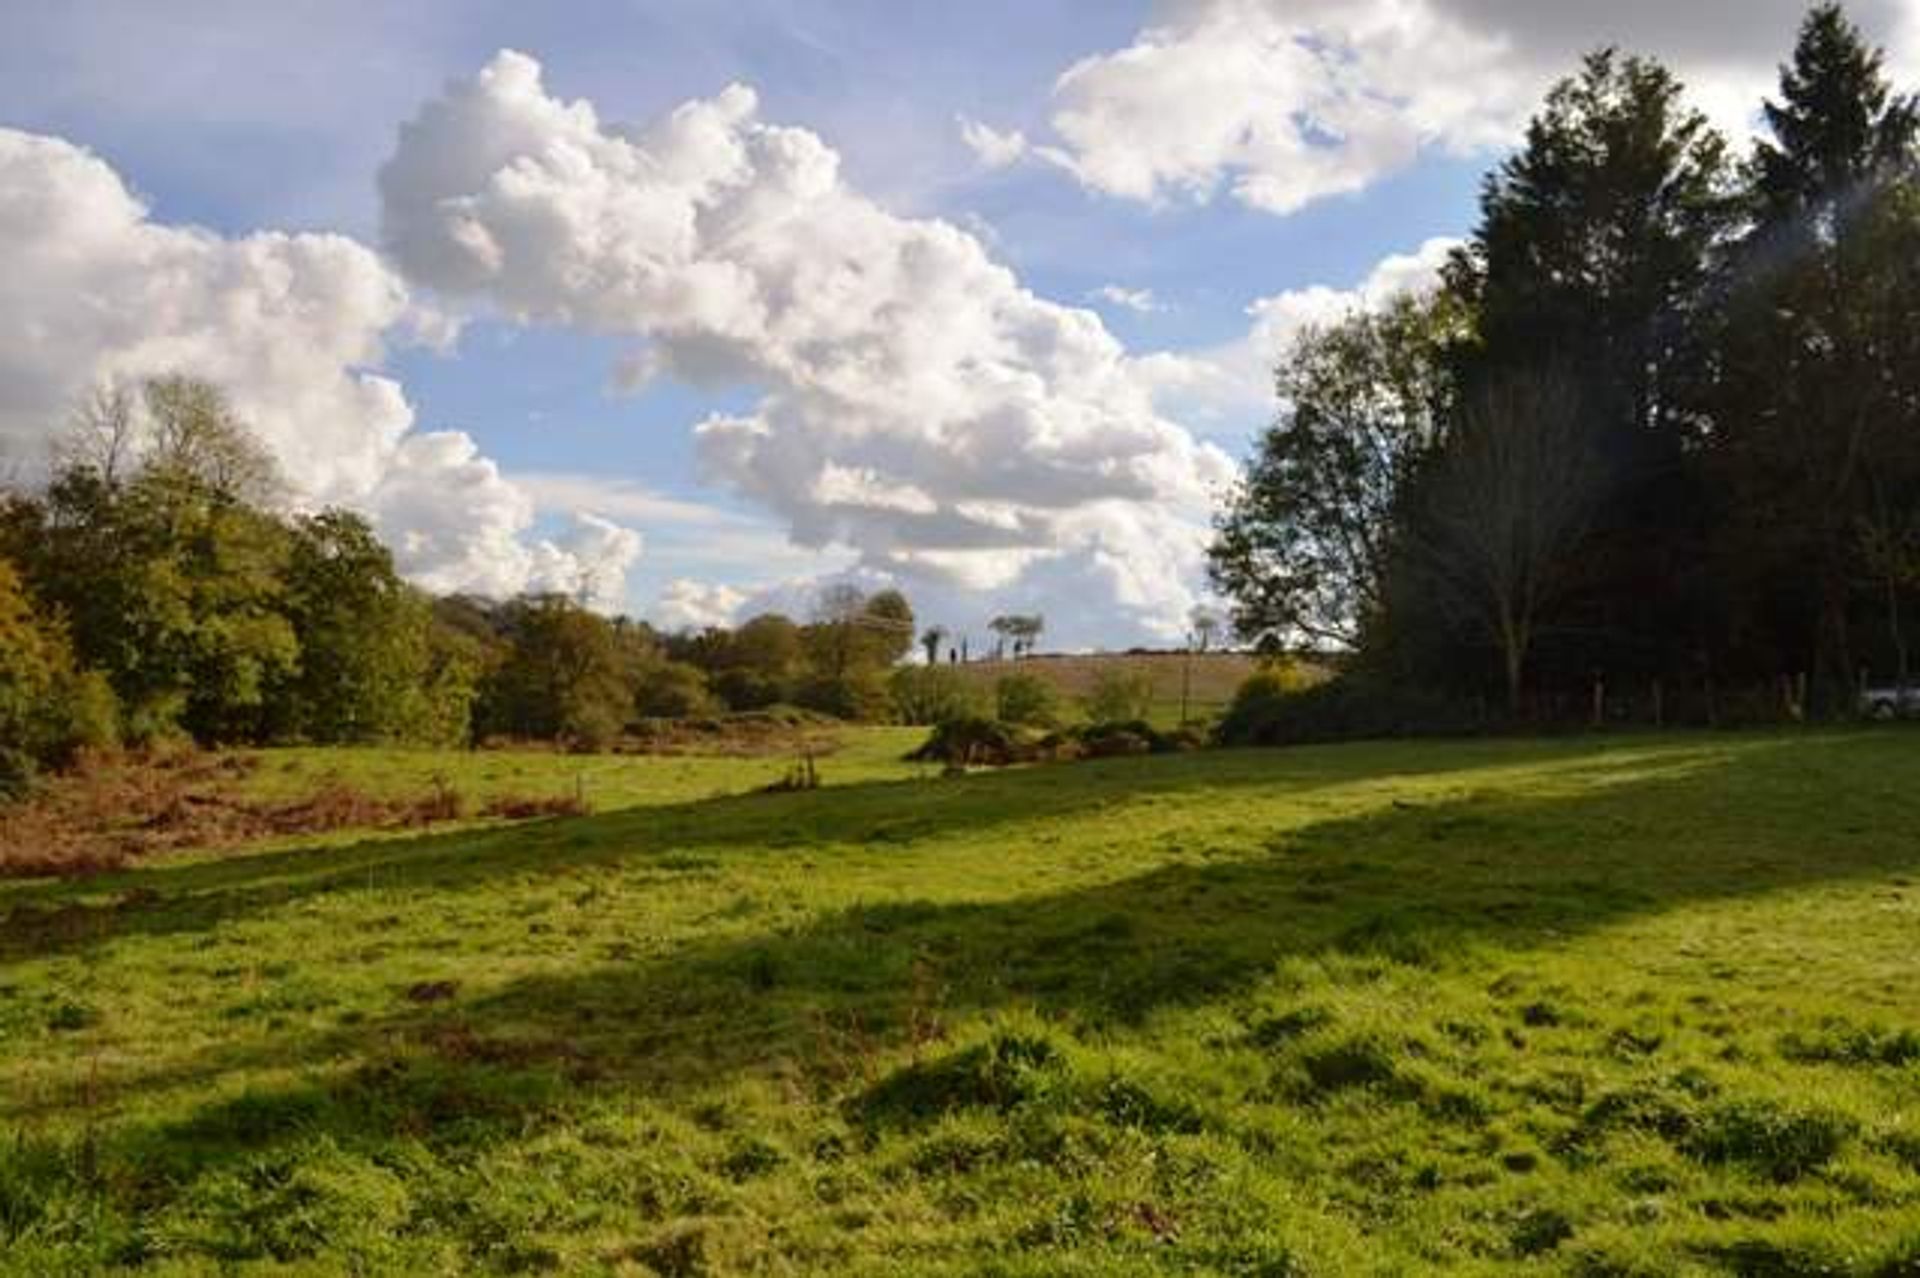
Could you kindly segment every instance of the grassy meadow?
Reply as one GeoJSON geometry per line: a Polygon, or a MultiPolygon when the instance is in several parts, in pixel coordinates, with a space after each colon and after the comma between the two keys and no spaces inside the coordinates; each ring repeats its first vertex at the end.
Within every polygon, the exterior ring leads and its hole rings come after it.
{"type": "Polygon", "coordinates": [[[1889,731],[1376,745],[1123,759],[939,779],[897,760],[911,736],[874,731],[823,761],[820,791],[758,794],[785,760],[273,752],[245,784],[289,787],[322,770],[401,790],[439,778],[468,792],[584,786],[593,815],[170,857],[90,880],[0,882],[0,1271],[27,1275],[105,1272],[780,1274],[1916,1274],[1920,1264],[1920,737],[1889,731]]]}

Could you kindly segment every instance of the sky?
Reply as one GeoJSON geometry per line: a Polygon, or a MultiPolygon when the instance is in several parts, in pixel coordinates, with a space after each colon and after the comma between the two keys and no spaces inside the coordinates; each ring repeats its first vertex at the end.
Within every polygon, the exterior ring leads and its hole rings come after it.
{"type": "MultiPolygon", "coordinates": [[[[178,370],[217,381],[279,459],[297,504],[362,509],[422,586],[493,595],[556,588],[669,627],[723,624],[772,607],[804,614],[824,581],[900,585],[926,621],[978,636],[1003,611],[1043,612],[1050,647],[1091,648],[1174,641],[1205,594],[1204,551],[1211,513],[1275,406],[1269,369],[1299,330],[1423,286],[1473,223],[1481,175],[1515,144],[1548,84],[1606,43],[1660,57],[1684,76],[1695,103],[1743,146],[1804,9],[1796,0],[1614,0],[980,0],[967,6],[911,0],[612,0],[534,5],[498,0],[295,0],[273,5],[207,0],[0,0],[0,467],[29,480],[75,401],[93,386],[178,370]]],[[[1851,9],[1903,84],[1920,84],[1920,0],[1860,0],[1851,9]]]]}

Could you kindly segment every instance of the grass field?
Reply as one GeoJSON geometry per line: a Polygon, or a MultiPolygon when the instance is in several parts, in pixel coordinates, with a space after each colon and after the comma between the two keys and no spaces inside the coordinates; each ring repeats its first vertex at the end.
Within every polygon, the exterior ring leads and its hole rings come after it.
{"type": "MultiPolygon", "coordinates": [[[[1912,1275],[1920,1262],[1920,737],[1893,729],[1853,734],[1402,744],[1127,759],[934,780],[896,762],[899,734],[862,738],[809,794],[749,794],[780,761],[592,760],[593,816],[163,861],[91,881],[0,883],[0,1270],[37,1275],[147,1265],[160,1272],[1004,1273],[1912,1275]]],[[[569,785],[564,756],[273,756],[253,784],[333,765],[402,786],[409,768],[478,791],[486,768],[524,768],[569,785]]]]}
{"type": "Polygon", "coordinates": [[[1011,673],[1032,674],[1052,684],[1061,698],[1063,712],[1075,716],[1100,675],[1117,671],[1132,676],[1145,675],[1152,683],[1151,721],[1164,728],[1181,724],[1183,707],[1188,718],[1202,720],[1215,717],[1225,708],[1242,682],[1260,667],[1256,657],[1227,651],[1192,655],[1177,653],[1129,654],[1043,654],[1017,661],[977,661],[956,668],[989,695],[999,677],[1011,673]]]}

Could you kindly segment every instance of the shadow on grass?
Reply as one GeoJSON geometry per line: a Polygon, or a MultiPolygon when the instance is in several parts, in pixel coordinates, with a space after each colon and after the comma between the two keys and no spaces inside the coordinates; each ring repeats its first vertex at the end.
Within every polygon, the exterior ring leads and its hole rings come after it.
{"type": "MultiPolygon", "coordinates": [[[[830,1095],[897,1048],[940,1037],[941,1027],[982,1013],[1032,1012],[1083,1035],[1134,1025],[1160,1011],[1234,999],[1288,960],[1321,958],[1444,969],[1475,953],[1514,956],[1623,919],[1690,903],[1917,869],[1913,775],[1875,777],[1889,753],[1837,736],[1778,751],[1766,743],[1672,754],[1665,766],[1586,770],[1564,793],[1489,793],[1410,807],[1384,796],[1375,809],[1296,828],[1228,859],[1170,864],[1122,881],[993,903],[894,902],[844,909],[791,931],[692,943],[663,956],[523,979],[489,995],[421,1007],[263,1048],[260,1063],[310,1070],[311,1081],[282,1092],[249,1094],[204,1108],[188,1122],[121,1133],[115,1144],[121,1162],[168,1178],[313,1134],[374,1145],[397,1133],[460,1149],[514,1137],[613,1088],[668,1100],[693,1098],[757,1071],[830,1095]]],[[[1050,775],[1031,772],[940,789],[881,785],[814,797],[744,799],[556,825],[538,833],[552,845],[540,855],[510,850],[486,834],[480,845],[526,869],[583,827],[609,837],[591,856],[645,855],[725,835],[751,840],[794,825],[887,821],[947,829],[951,794],[996,801],[996,822],[1076,808],[1050,775]]],[[[1155,762],[1113,769],[1092,788],[1139,794],[1163,767],[1232,801],[1234,787],[1289,778],[1310,786],[1321,759],[1292,775],[1284,758],[1219,757],[1212,772],[1155,762]]],[[[352,856],[451,856],[419,845],[352,856]]],[[[421,887],[461,867],[435,863],[421,887]]]]}
{"type": "MultiPolygon", "coordinates": [[[[1610,768],[1636,751],[1632,742],[1572,739],[1559,742],[1406,743],[1293,751],[1234,751],[1036,767],[948,780],[867,782],[804,793],[751,793],[665,805],[632,807],[594,816],[415,835],[400,835],[190,861],[161,860],[120,873],[63,882],[0,884],[0,958],[27,958],[82,951],[123,938],[200,932],[325,895],[431,893],[468,888],[496,880],[710,849],[748,849],[757,856],[835,845],[901,844],[1075,817],[1151,798],[1217,791],[1223,804],[1245,788],[1280,788],[1298,797],[1336,786],[1549,763],[1574,768],[1610,768]],[[1354,759],[1364,750],[1368,771],[1358,774],[1354,759]]],[[[1670,738],[1661,748],[1677,760],[1718,751],[1719,742],[1670,738]]]]}

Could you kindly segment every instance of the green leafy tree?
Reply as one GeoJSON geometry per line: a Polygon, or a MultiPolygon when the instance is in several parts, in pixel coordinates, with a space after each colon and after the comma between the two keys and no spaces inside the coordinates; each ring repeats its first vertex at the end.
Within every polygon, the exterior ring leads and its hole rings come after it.
{"type": "Polygon", "coordinates": [[[611,624],[562,595],[547,594],[516,599],[500,609],[500,627],[507,644],[501,660],[483,683],[481,720],[485,731],[526,738],[553,740],[581,748],[598,748],[615,740],[634,711],[634,688],[611,624]]]}
{"type": "Polygon", "coordinates": [[[686,718],[707,714],[714,708],[706,674],[700,668],[684,662],[660,661],[644,668],[638,675],[634,706],[641,716],[656,718],[686,718]]]}
{"type": "Polygon", "coordinates": [[[63,634],[42,618],[13,565],[0,558],[0,798],[15,796],[32,776],[34,769],[54,751],[57,729],[49,713],[60,684],[71,673],[72,659],[63,634]]]}
{"type": "Polygon", "coordinates": [[[915,614],[904,594],[894,589],[885,589],[867,598],[861,611],[860,625],[870,649],[869,659],[884,667],[896,664],[911,652],[915,644],[916,624],[915,614]]]}
{"type": "Polygon", "coordinates": [[[123,706],[129,732],[139,739],[183,728],[202,740],[257,740],[271,718],[269,699],[297,669],[298,643],[284,610],[283,575],[289,539],[284,523],[261,503],[276,487],[269,461],[213,386],[172,377],[147,384],[144,399],[151,437],[129,470],[123,457],[106,466],[98,446],[71,450],[40,500],[15,503],[7,521],[7,542],[38,595],[66,618],[79,662],[108,676],[123,706]]]}
{"type": "Polygon", "coordinates": [[[782,614],[762,614],[742,623],[731,635],[719,667],[710,676],[712,690],[733,710],[754,710],[791,699],[804,657],[801,628],[782,614]]]}
{"type": "Polygon", "coordinates": [[[1251,642],[1267,636],[1352,649],[1384,615],[1387,574],[1401,495],[1413,471],[1436,445],[1444,429],[1453,394],[1447,353],[1466,336],[1466,312],[1452,297],[1443,294],[1424,298],[1403,297],[1380,312],[1357,312],[1338,324],[1306,330],[1295,342],[1276,371],[1283,414],[1265,434],[1217,520],[1208,555],[1209,578],[1231,604],[1233,628],[1251,642]]]}
{"type": "Polygon", "coordinates": [[[432,667],[431,610],[422,596],[398,577],[391,555],[362,516],[341,510],[330,510],[294,521],[285,571],[285,607],[299,647],[300,665],[277,699],[278,728],[287,734],[322,742],[358,742],[446,736],[448,728],[422,707],[432,667]]]}

